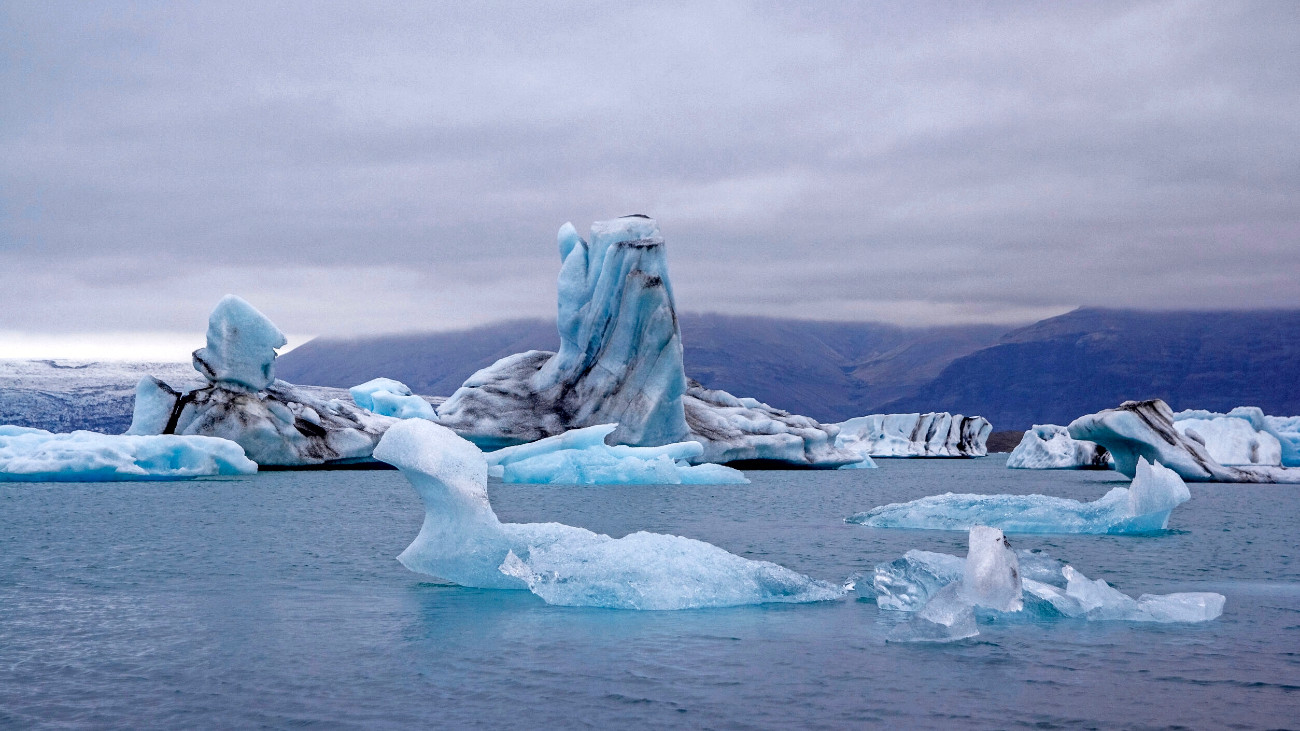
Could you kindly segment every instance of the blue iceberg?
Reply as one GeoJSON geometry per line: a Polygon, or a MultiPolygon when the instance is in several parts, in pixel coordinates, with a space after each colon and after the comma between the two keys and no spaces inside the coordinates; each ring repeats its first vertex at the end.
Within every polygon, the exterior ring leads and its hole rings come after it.
{"type": "Polygon", "coordinates": [[[1139,458],[1135,476],[1129,488],[1115,487],[1098,500],[1090,502],[1040,495],[1009,495],[947,494],[927,497],[905,503],[890,504],[851,516],[847,522],[879,528],[946,530],[967,530],[977,525],[993,526],[1012,533],[1139,534],[1166,530],[1172,509],[1190,499],[1190,491],[1175,471],[1139,458]]]}
{"type": "Polygon", "coordinates": [[[716,464],[691,465],[689,460],[700,457],[704,446],[692,440],[655,447],[634,447],[606,444],[605,438],[616,430],[617,424],[605,424],[573,430],[526,444],[506,448],[485,454],[490,475],[509,483],[563,484],[745,484],[749,482],[739,470],[716,464]]]}
{"type": "Polygon", "coordinates": [[[676,536],[639,532],[619,539],[559,523],[501,524],[489,502],[486,488],[488,466],[482,451],[447,428],[425,420],[405,420],[390,427],[377,446],[374,456],[399,468],[419,494],[427,511],[419,535],[397,558],[408,569],[469,587],[530,590],[550,604],[656,610],[730,606],[771,602],[813,602],[841,598],[847,588],[819,581],[772,563],[745,559],[705,542],[676,536]]]}
{"type": "Polygon", "coordinates": [[[256,473],[257,465],[246,457],[242,447],[231,441],[214,437],[165,435],[159,436],[107,435],[86,431],[57,434],[38,429],[0,425],[0,481],[90,481],[175,480],[218,475],[243,475],[256,473]]]}
{"type": "Polygon", "coordinates": [[[376,378],[350,388],[349,392],[354,402],[358,407],[380,415],[404,419],[414,418],[435,419],[435,412],[433,406],[423,398],[414,394],[404,383],[388,378],[376,378]]]}
{"type": "Polygon", "coordinates": [[[1158,595],[1146,594],[1134,599],[1100,579],[1092,580],[1070,566],[1036,552],[1013,551],[1001,531],[978,525],[970,530],[969,552],[966,558],[910,550],[902,559],[876,567],[876,602],[882,609],[910,612],[910,618],[891,632],[889,642],[950,642],[978,635],[978,622],[1070,618],[1097,621],[1188,623],[1211,621],[1221,615],[1226,597],[1206,591],[1158,595]]]}

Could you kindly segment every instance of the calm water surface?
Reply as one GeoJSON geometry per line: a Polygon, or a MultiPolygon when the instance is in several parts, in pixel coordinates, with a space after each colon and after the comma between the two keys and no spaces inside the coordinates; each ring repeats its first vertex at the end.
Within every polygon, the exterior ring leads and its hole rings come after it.
{"type": "MultiPolygon", "coordinates": [[[[886,645],[884,635],[902,617],[855,595],[834,603],[659,612],[551,607],[527,592],[468,590],[405,571],[394,558],[418,532],[423,507],[398,472],[264,473],[254,478],[173,483],[0,485],[0,727],[269,727],[372,728],[427,726],[549,727],[679,726],[720,728],[974,725],[992,727],[1194,726],[1293,727],[1300,725],[1300,564],[1296,560],[1300,486],[1191,485],[1193,501],[1174,511],[1169,534],[1152,537],[1011,537],[1015,547],[1042,548],[1127,592],[1218,591],[1228,597],[1222,618],[1202,625],[1141,625],[1070,620],[982,626],[980,637],[946,646],[886,645]]],[[[752,473],[749,486],[582,487],[490,485],[493,502],[503,521],[558,521],[618,536],[642,529],[703,539],[746,557],[773,561],[836,582],[915,548],[965,554],[964,533],[875,530],[843,523],[845,516],[874,506],[947,491],[1042,493],[1094,500],[1123,479],[1113,473],[1010,471],[1001,456],[971,461],[882,461],[878,471],[752,473]]]]}

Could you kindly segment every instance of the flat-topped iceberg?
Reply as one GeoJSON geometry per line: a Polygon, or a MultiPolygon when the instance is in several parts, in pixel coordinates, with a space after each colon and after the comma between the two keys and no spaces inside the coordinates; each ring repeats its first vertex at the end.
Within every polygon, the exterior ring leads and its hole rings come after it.
{"type": "Polygon", "coordinates": [[[258,466],[247,458],[239,445],[224,439],[199,436],[143,436],[107,435],[86,431],[57,434],[38,429],[0,425],[0,481],[87,481],[176,480],[209,476],[254,474],[258,466]]]}
{"type": "Polygon", "coordinates": [[[182,394],[154,377],[144,377],[138,385],[130,435],[188,435],[220,437],[237,443],[250,459],[263,466],[299,467],[371,461],[371,452],[392,419],[335,399],[326,400],[274,377],[275,348],[283,344],[283,336],[271,321],[242,299],[228,294],[213,310],[209,323],[206,347],[194,352],[194,368],[208,380],[208,386],[182,394]]]}
{"type": "Polygon", "coordinates": [[[558,484],[745,484],[749,482],[739,470],[716,464],[691,465],[689,460],[699,457],[705,449],[700,443],[691,441],[653,447],[634,447],[606,444],[605,438],[616,430],[617,425],[607,424],[577,429],[527,444],[504,448],[485,455],[489,468],[489,476],[497,477],[508,483],[558,484]]]}
{"type": "Polygon", "coordinates": [[[1090,580],[1079,571],[1044,554],[1012,550],[1002,531],[980,525],[970,530],[967,558],[911,550],[901,559],[877,567],[873,589],[881,609],[911,612],[908,622],[897,626],[887,639],[897,642],[948,642],[977,636],[979,620],[1011,621],[1017,619],[1077,618],[1092,621],[1190,623],[1210,621],[1221,615],[1226,597],[1217,593],[1197,592],[1162,595],[1145,594],[1136,599],[1116,590],[1103,580],[1090,580]]]}
{"type": "Polygon", "coordinates": [[[562,264],[558,281],[557,318],[561,344],[558,352],[530,351],[509,356],[474,374],[437,409],[437,420],[484,449],[532,442],[571,430],[606,423],[618,423],[609,441],[630,446],[657,446],[688,441],[703,443],[704,451],[694,462],[759,460],[798,466],[831,467],[860,461],[861,457],[834,447],[835,429],[761,404],[688,383],[683,366],[683,352],[664,243],[656,222],[644,216],[628,216],[592,224],[590,242],[581,238],[572,224],[565,224],[556,236],[562,264]]]}
{"type": "Polygon", "coordinates": [[[1092,441],[1106,448],[1113,458],[1116,470],[1132,478],[1140,456],[1173,469],[1185,480],[1215,482],[1300,483],[1300,469],[1254,465],[1242,466],[1225,466],[1211,456],[1202,440],[1190,434],[1186,435],[1175,427],[1174,414],[1165,402],[1157,399],[1145,401],[1127,401],[1116,408],[1081,417],[1072,422],[1068,428],[1072,438],[1092,441]]]}
{"type": "Polygon", "coordinates": [[[1300,466],[1300,455],[1289,441],[1284,439],[1258,407],[1237,407],[1225,414],[1201,410],[1184,410],[1173,415],[1174,426],[1182,435],[1202,443],[1212,458],[1224,465],[1300,466]]]}
{"type": "Polygon", "coordinates": [[[376,378],[350,388],[349,392],[358,407],[380,415],[403,419],[414,418],[435,419],[435,412],[433,406],[423,398],[414,394],[405,384],[390,378],[376,378]]]}
{"type": "Polygon", "coordinates": [[[879,507],[851,516],[847,522],[878,528],[945,530],[967,530],[978,525],[991,526],[1012,533],[1140,534],[1166,530],[1171,510],[1190,499],[1189,490],[1177,473],[1158,464],[1150,464],[1140,457],[1135,476],[1129,488],[1115,487],[1098,500],[1090,502],[1042,495],[989,495],[948,493],[879,507]]]}
{"type": "Polygon", "coordinates": [[[933,413],[879,414],[856,417],[838,424],[837,446],[870,457],[982,457],[987,455],[986,441],[991,431],[991,424],[982,417],[969,417],[942,412],[933,413]]]}
{"type": "Polygon", "coordinates": [[[778,602],[811,602],[843,597],[846,588],[818,581],[772,563],[741,558],[708,543],[677,536],[640,532],[619,539],[559,523],[500,523],[486,495],[488,462],[476,446],[434,422],[407,419],[390,427],[375,451],[375,457],[400,468],[422,499],[427,513],[418,536],[397,559],[408,569],[469,587],[529,590],[551,604],[638,609],[678,609],[778,602]]]}
{"type": "Polygon", "coordinates": [[[1006,466],[1011,469],[1110,469],[1111,459],[1106,449],[1090,441],[1072,439],[1066,427],[1054,425],[1037,425],[1025,432],[1020,442],[1009,455],[1006,466]]]}

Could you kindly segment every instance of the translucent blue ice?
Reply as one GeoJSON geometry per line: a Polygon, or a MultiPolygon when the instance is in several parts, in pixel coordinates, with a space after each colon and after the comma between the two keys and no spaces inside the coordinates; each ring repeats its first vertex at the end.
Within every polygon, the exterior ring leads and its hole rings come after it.
{"type": "Polygon", "coordinates": [[[257,465],[248,459],[240,446],[228,440],[210,437],[165,435],[159,436],[107,435],[86,431],[57,434],[35,429],[0,425],[0,481],[84,481],[173,480],[205,476],[251,474],[257,472],[257,465]]]}
{"type": "Polygon", "coordinates": [[[397,559],[407,568],[468,587],[512,589],[528,589],[552,604],[639,609],[677,609],[777,602],[810,602],[840,598],[847,590],[805,576],[772,563],[741,558],[708,543],[682,537],[640,532],[619,539],[559,523],[501,524],[490,505],[486,489],[488,465],[480,449],[440,425],[422,420],[405,420],[390,427],[375,451],[375,457],[399,467],[421,497],[427,512],[419,535],[397,559]]]}
{"type": "Polygon", "coordinates": [[[851,516],[847,522],[879,528],[946,530],[966,530],[978,525],[994,526],[1010,533],[1138,534],[1165,530],[1174,507],[1190,499],[1190,492],[1179,476],[1171,470],[1140,458],[1136,476],[1129,488],[1115,487],[1098,500],[1091,502],[1041,495],[989,495],[948,493],[903,503],[890,504],[851,516]]]}
{"type": "Polygon", "coordinates": [[[351,387],[349,391],[355,404],[359,407],[377,414],[405,419],[410,418],[434,419],[436,415],[433,406],[421,397],[412,393],[411,389],[401,382],[387,378],[376,378],[362,384],[351,387]]]}
{"type": "Polygon", "coordinates": [[[195,351],[193,355],[195,369],[214,383],[245,388],[255,391],[263,390],[274,382],[274,362],[277,349],[285,345],[287,340],[280,330],[264,315],[244,300],[234,295],[226,295],[216,306],[210,314],[205,347],[195,351]]]}
{"type": "Polygon", "coordinates": [[[557,484],[745,484],[749,482],[739,470],[715,464],[690,465],[689,461],[703,453],[703,445],[693,441],[675,443],[657,447],[609,446],[604,439],[616,429],[615,423],[572,430],[556,436],[486,454],[490,475],[509,483],[557,484]]]}

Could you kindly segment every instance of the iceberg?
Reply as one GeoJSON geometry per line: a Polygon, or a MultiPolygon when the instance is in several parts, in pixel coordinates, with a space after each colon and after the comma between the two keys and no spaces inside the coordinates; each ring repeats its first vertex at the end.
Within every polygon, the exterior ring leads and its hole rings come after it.
{"type": "Polygon", "coordinates": [[[1265,416],[1265,422],[1271,433],[1279,439],[1282,449],[1282,465],[1287,466],[1300,466],[1300,417],[1296,416],[1287,417],[1265,416]]]}
{"type": "Polygon", "coordinates": [[[980,525],[996,527],[1010,533],[1141,534],[1166,530],[1172,509],[1190,499],[1190,492],[1176,472],[1140,457],[1130,488],[1115,487],[1098,500],[1091,502],[1041,495],[989,495],[948,493],[907,502],[886,505],[848,517],[847,522],[878,528],[945,530],[967,530],[980,525]]]}
{"type": "Polygon", "coordinates": [[[837,446],[869,457],[982,457],[987,455],[986,441],[991,431],[991,425],[985,418],[940,413],[880,414],[857,417],[838,424],[837,446]]]}
{"type": "Polygon", "coordinates": [[[980,526],[970,531],[969,553],[965,560],[952,556],[910,550],[903,560],[877,566],[877,604],[883,609],[912,613],[907,622],[894,628],[887,640],[894,642],[949,642],[977,636],[979,619],[992,620],[1075,618],[1091,621],[1117,621],[1175,623],[1211,622],[1222,614],[1225,596],[1204,591],[1163,595],[1144,594],[1135,599],[1115,589],[1102,579],[1091,580],[1072,567],[1040,554],[1012,551],[1001,531],[980,526]],[[1021,567],[1026,557],[1033,562],[1032,568],[1021,567]]]}
{"type": "Polygon", "coordinates": [[[435,419],[481,447],[491,449],[536,441],[574,429],[608,423],[619,424],[609,440],[627,446],[656,446],[696,440],[705,447],[697,462],[763,460],[798,466],[835,467],[862,459],[834,447],[835,429],[755,402],[688,383],[683,366],[683,351],[663,239],[654,219],[637,215],[592,224],[589,243],[567,222],[556,235],[562,264],[557,287],[557,321],[561,344],[558,353],[534,350],[509,356],[474,374],[438,408],[435,419]]]}
{"type": "Polygon", "coordinates": [[[1014,469],[1110,469],[1111,459],[1106,449],[1092,442],[1072,439],[1065,427],[1054,425],[1037,425],[1025,432],[1021,441],[1010,454],[1006,463],[1007,468],[1014,469]]]}
{"type": "Polygon", "coordinates": [[[435,412],[433,406],[423,398],[412,393],[411,389],[401,382],[387,378],[376,378],[350,388],[349,392],[358,407],[380,415],[403,419],[414,418],[435,419],[435,412]]]}
{"type": "Polygon", "coordinates": [[[690,441],[654,447],[609,446],[604,439],[617,429],[617,425],[607,424],[577,429],[527,444],[504,448],[485,455],[491,477],[497,477],[508,483],[563,484],[745,484],[749,482],[740,471],[718,464],[691,465],[689,460],[700,456],[704,449],[703,445],[690,441]]]}
{"type": "Polygon", "coordinates": [[[142,436],[108,435],[85,431],[58,434],[38,429],[0,425],[0,481],[87,481],[176,480],[207,476],[255,474],[258,466],[246,457],[241,446],[228,440],[201,436],[142,436]]]}
{"type": "Polygon", "coordinates": [[[1225,414],[1199,410],[1187,410],[1173,414],[1175,428],[1185,436],[1201,442],[1212,457],[1221,464],[1230,466],[1253,465],[1280,466],[1300,466],[1300,454],[1272,425],[1259,407],[1237,407],[1225,414]]]}
{"type": "Polygon", "coordinates": [[[262,466],[299,467],[374,462],[369,457],[384,430],[397,419],[379,415],[336,399],[325,400],[300,387],[274,378],[275,349],[283,344],[283,336],[271,321],[242,299],[229,294],[219,302],[210,317],[206,347],[194,352],[194,368],[206,378],[208,385],[182,394],[151,375],[142,378],[137,386],[134,414],[128,435],[171,435],[220,437],[237,443],[251,460],[262,466]]]}
{"type": "Polygon", "coordinates": [[[419,535],[397,558],[408,569],[468,587],[503,589],[528,589],[547,602],[560,605],[663,610],[779,602],[812,602],[841,598],[848,589],[813,579],[770,562],[747,560],[704,542],[676,536],[639,532],[618,539],[560,523],[500,523],[490,504],[486,490],[488,467],[484,454],[473,444],[436,423],[417,419],[401,421],[390,427],[375,450],[375,457],[398,467],[419,494],[427,512],[419,535]]]}
{"type": "Polygon", "coordinates": [[[1112,456],[1116,470],[1130,477],[1134,476],[1139,457],[1162,464],[1178,473],[1184,480],[1214,482],[1273,483],[1300,483],[1300,469],[1257,465],[1225,466],[1213,458],[1198,435],[1185,435],[1175,427],[1174,413],[1164,401],[1157,399],[1145,401],[1128,401],[1115,408],[1077,418],[1068,427],[1071,438],[1092,441],[1107,449],[1112,456]]]}

